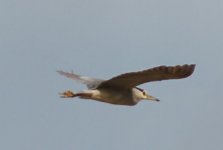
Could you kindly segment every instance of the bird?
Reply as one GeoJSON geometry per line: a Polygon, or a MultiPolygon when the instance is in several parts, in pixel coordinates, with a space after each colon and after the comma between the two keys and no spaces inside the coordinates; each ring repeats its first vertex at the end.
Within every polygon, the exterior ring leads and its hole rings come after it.
{"type": "Polygon", "coordinates": [[[62,98],[71,98],[78,97],[82,99],[89,99],[107,103],[116,105],[120,105],[133,106],[142,100],[160,101],[159,99],[150,95],[147,91],[143,89],[138,87],[140,85],[149,82],[165,80],[174,79],[180,79],[188,77],[193,73],[196,65],[194,64],[186,65],[166,66],[164,65],[136,72],[132,72],[126,73],[119,75],[107,80],[100,79],[83,76],[75,74],[73,72],[56,71],[60,74],[76,81],[82,83],[86,85],[88,89],[75,93],[70,90],[64,91],[66,92],[59,93],[62,98]]]}

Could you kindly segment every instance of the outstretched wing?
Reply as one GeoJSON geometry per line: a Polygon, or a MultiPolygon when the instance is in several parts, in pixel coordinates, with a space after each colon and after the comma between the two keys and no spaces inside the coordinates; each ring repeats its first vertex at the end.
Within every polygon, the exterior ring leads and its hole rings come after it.
{"type": "Polygon", "coordinates": [[[78,82],[80,82],[84,84],[87,84],[85,85],[89,88],[87,89],[93,89],[97,88],[99,84],[101,84],[104,80],[92,78],[78,75],[77,74],[61,71],[57,71],[58,73],[65,76],[78,82]]]}
{"type": "Polygon", "coordinates": [[[132,72],[120,75],[105,81],[101,83],[98,87],[114,87],[118,88],[127,89],[135,87],[138,85],[148,82],[165,80],[172,79],[178,79],[185,78],[189,76],[193,73],[195,66],[193,63],[192,65],[172,66],[161,66],[145,70],[137,72],[132,72]]]}

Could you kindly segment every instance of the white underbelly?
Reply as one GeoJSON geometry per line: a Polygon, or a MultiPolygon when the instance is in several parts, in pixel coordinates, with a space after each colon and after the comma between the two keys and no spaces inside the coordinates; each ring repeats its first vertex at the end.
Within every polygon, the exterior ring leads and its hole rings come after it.
{"type": "Polygon", "coordinates": [[[133,105],[137,103],[133,100],[134,98],[131,93],[131,92],[126,91],[122,92],[123,91],[106,90],[102,89],[104,90],[94,90],[93,93],[93,97],[92,99],[113,104],[128,105],[133,105]]]}

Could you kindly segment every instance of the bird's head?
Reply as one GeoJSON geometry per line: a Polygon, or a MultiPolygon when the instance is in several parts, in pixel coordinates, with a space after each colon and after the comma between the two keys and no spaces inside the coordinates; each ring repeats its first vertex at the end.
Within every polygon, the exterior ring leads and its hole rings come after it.
{"type": "Polygon", "coordinates": [[[146,90],[138,88],[136,88],[136,90],[135,95],[136,99],[143,100],[141,99],[156,101],[161,101],[155,97],[152,96],[148,94],[148,92],[146,90]]]}

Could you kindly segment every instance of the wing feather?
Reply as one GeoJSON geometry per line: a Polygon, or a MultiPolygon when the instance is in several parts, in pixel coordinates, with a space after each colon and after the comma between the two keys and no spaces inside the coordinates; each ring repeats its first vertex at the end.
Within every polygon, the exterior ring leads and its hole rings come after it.
{"type": "Polygon", "coordinates": [[[68,78],[72,79],[78,82],[80,82],[87,85],[88,89],[93,89],[97,88],[99,84],[100,84],[105,80],[99,79],[97,79],[88,77],[82,76],[75,74],[72,72],[72,73],[61,71],[60,70],[58,71],[57,72],[62,75],[67,77],[68,78]]]}
{"type": "Polygon", "coordinates": [[[189,76],[193,73],[195,66],[194,64],[190,65],[186,65],[188,64],[180,66],[181,65],[175,66],[160,66],[145,70],[137,72],[132,72],[123,74],[110,79],[103,82],[98,86],[98,88],[103,87],[110,87],[125,88],[127,89],[135,87],[138,85],[148,82],[165,80],[174,79],[178,79],[185,78],[189,76]]]}

